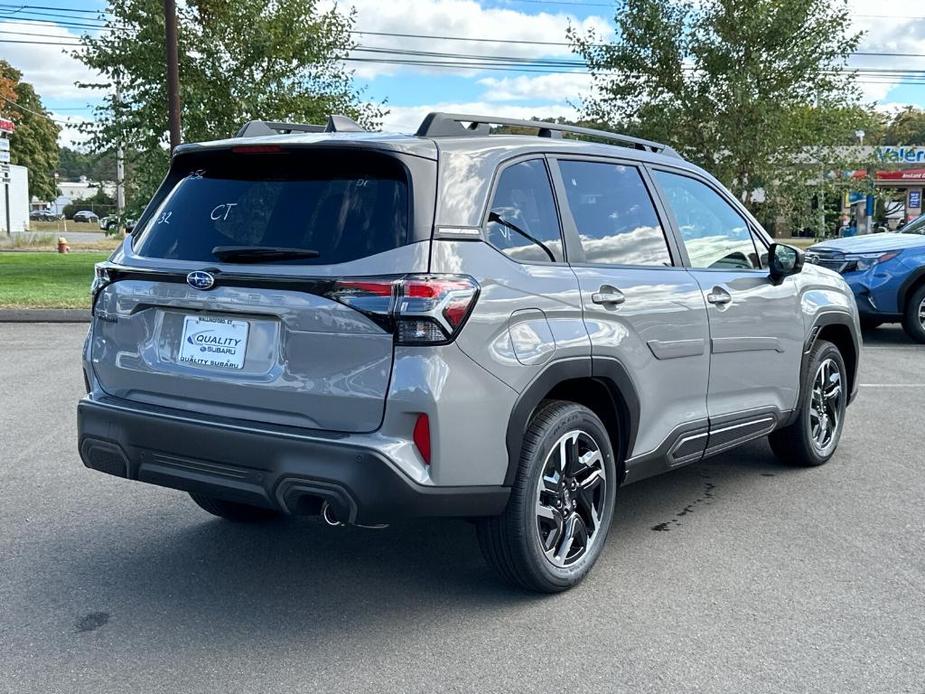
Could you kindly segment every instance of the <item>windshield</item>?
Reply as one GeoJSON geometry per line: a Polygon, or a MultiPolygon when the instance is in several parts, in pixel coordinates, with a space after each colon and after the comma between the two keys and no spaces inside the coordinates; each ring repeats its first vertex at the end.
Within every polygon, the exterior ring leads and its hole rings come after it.
{"type": "Polygon", "coordinates": [[[346,262],[393,249],[409,242],[410,214],[407,175],[399,162],[386,156],[364,152],[313,152],[304,149],[269,153],[217,153],[179,180],[140,232],[134,251],[143,256],[217,263],[214,247],[276,247],[317,252],[317,258],[306,254],[282,262],[301,264],[330,264],[346,262]]]}

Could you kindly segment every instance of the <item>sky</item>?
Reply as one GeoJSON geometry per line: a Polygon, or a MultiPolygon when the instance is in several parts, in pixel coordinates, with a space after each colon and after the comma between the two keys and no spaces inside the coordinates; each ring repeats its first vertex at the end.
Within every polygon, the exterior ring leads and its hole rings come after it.
{"type": "MultiPolygon", "coordinates": [[[[480,41],[457,41],[388,36],[358,33],[353,36],[361,47],[411,50],[485,56],[514,56],[535,59],[576,59],[567,46],[562,44],[569,25],[583,32],[593,31],[604,40],[612,36],[613,4],[604,0],[580,0],[549,2],[542,0],[337,0],[339,8],[355,7],[357,31],[474,38],[480,41]]],[[[389,112],[382,125],[385,130],[414,131],[428,111],[442,110],[527,118],[534,116],[575,116],[589,89],[589,77],[579,72],[528,72],[503,69],[454,69],[360,62],[349,63],[366,98],[384,103],[389,112]]],[[[0,0],[0,56],[22,71],[62,127],[61,143],[73,146],[80,138],[73,124],[89,117],[89,108],[100,99],[100,93],[77,87],[76,82],[94,82],[94,75],[59,47],[8,41],[75,40],[84,29],[72,26],[82,14],[56,11],[54,7],[76,10],[103,9],[103,0],[0,0]]],[[[853,29],[866,32],[858,52],[895,55],[856,55],[850,62],[855,67],[885,70],[910,69],[922,71],[919,76],[895,77],[863,75],[861,85],[865,100],[885,110],[908,104],[925,107],[925,10],[906,0],[850,0],[853,29]]],[[[358,51],[353,57],[366,58],[382,54],[358,51]]]]}

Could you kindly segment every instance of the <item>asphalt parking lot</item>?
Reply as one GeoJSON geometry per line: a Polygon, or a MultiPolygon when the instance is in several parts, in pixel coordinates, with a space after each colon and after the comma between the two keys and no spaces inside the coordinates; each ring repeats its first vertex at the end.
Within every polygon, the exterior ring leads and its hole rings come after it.
{"type": "Polygon", "coordinates": [[[83,391],[78,355],[86,326],[0,324],[0,676],[2,692],[262,692],[266,691],[485,692],[925,692],[925,407],[925,348],[911,344],[896,327],[866,333],[859,399],[849,410],[846,432],[835,458],[821,469],[797,470],[779,466],[764,442],[620,490],[615,524],[606,551],[588,580],[567,594],[545,598],[522,594],[500,585],[480,556],[472,527],[464,521],[421,521],[379,530],[331,529],[313,521],[280,521],[255,528],[212,519],[181,493],[112,478],[84,469],[75,450],[75,404],[83,391]]]}

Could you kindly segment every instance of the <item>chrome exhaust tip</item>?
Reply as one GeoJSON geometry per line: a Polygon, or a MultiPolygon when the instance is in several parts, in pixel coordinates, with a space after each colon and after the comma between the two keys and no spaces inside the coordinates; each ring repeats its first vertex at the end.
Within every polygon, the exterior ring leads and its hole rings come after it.
{"type": "Polygon", "coordinates": [[[324,501],[321,508],[321,517],[326,524],[331,527],[341,527],[345,524],[337,519],[334,509],[328,501],[324,501]]]}

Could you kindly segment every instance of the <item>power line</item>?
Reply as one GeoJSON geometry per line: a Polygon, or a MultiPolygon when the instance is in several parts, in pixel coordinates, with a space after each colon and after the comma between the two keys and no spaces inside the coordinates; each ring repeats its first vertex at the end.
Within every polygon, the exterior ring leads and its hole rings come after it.
{"type": "Polygon", "coordinates": [[[24,107],[17,102],[10,99],[0,94],[0,99],[10,104],[18,110],[42,117],[46,118],[55,123],[63,125],[73,125],[72,122],[54,119],[47,112],[45,113],[24,107]]]}
{"type": "MultiPolygon", "coordinates": [[[[394,32],[350,30],[350,34],[400,38],[410,38],[428,40],[482,43],[524,45],[559,47],[569,47],[573,44],[566,42],[507,39],[491,39],[479,37],[472,37],[394,32]]],[[[95,25],[69,22],[65,20],[51,20],[0,15],[0,20],[18,22],[24,21],[45,24],[57,24],[63,26],[90,29],[95,29],[101,31],[131,31],[130,27],[119,26],[109,27],[103,24],[95,25]]],[[[850,55],[869,57],[902,57],[925,58],[925,53],[908,53],[880,51],[856,51],[850,55]]],[[[39,36],[46,36],[43,34],[31,34],[24,32],[0,31],[0,33],[39,36]]],[[[0,7],[14,7],[0,4],[0,7]]],[[[597,46],[603,46],[608,44],[593,44],[597,46]]],[[[49,6],[30,6],[44,8],[49,6]]],[[[89,10],[80,10],[84,12],[94,12],[89,10]]]]}
{"type": "Polygon", "coordinates": [[[84,23],[79,23],[62,20],[45,19],[26,17],[19,17],[0,14],[0,21],[5,21],[17,23],[36,23],[44,25],[56,25],[64,27],[94,30],[101,31],[126,31],[129,29],[114,27],[110,28],[103,25],[92,25],[84,23]]]}
{"type": "Polygon", "coordinates": [[[39,45],[61,46],[68,47],[73,47],[77,48],[84,45],[78,42],[74,43],[68,43],[52,41],[19,40],[11,39],[0,39],[0,43],[20,44],[39,45]]]}
{"type": "Polygon", "coordinates": [[[552,5],[569,6],[580,7],[603,7],[614,8],[616,3],[611,2],[607,3],[603,2],[570,2],[563,0],[512,0],[512,3],[522,3],[529,4],[552,5]]]}
{"type": "MultiPolygon", "coordinates": [[[[586,65],[584,61],[576,60],[521,56],[503,56],[488,54],[470,54],[428,51],[380,46],[368,46],[358,44],[353,51],[404,55],[441,57],[502,62],[518,62],[537,66],[546,65],[560,67],[582,67],[586,65]]],[[[50,41],[43,41],[0,39],[1,43],[18,43],[44,45],[55,45],[81,47],[83,44],[79,36],[70,37],[50,37],[50,41]]],[[[856,51],[850,56],[873,57],[896,57],[925,58],[925,53],[912,53],[865,51],[856,51]]],[[[383,36],[412,37],[425,39],[444,39],[464,41],[495,41],[486,39],[470,39],[462,37],[449,37],[409,34],[393,34],[386,32],[355,32],[383,36]]],[[[41,37],[47,34],[15,31],[0,29],[0,34],[41,37]]],[[[564,43],[546,42],[521,42],[525,43],[537,43],[543,45],[569,45],[564,43]]],[[[861,66],[852,66],[848,70],[870,70],[874,69],[861,66]]]]}
{"type": "Polygon", "coordinates": [[[32,5],[18,4],[0,3],[0,7],[11,8],[30,9],[51,10],[75,13],[81,13],[99,15],[101,12],[97,10],[91,10],[75,8],[69,8],[61,6],[54,6],[32,5]]]}
{"type": "Polygon", "coordinates": [[[351,34],[395,37],[398,38],[414,38],[434,40],[441,40],[490,43],[527,45],[560,46],[570,46],[569,42],[560,42],[527,40],[492,39],[471,37],[428,35],[409,33],[383,32],[373,31],[350,30],[351,34]]]}

